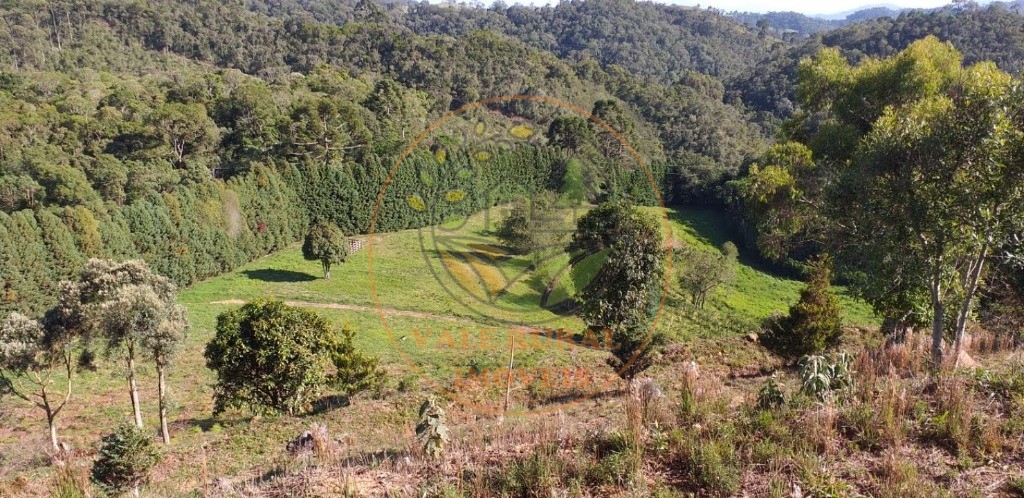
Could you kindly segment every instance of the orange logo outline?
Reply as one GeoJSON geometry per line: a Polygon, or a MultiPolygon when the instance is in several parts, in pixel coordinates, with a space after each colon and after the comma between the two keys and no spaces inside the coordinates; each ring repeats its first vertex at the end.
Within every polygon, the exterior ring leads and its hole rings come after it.
{"type": "MultiPolygon", "coordinates": [[[[416,136],[396,160],[385,179],[375,205],[367,238],[368,262],[368,277],[371,294],[381,322],[399,354],[405,361],[421,378],[427,377],[403,349],[388,324],[387,315],[381,306],[373,271],[374,236],[377,218],[387,190],[393,179],[396,171],[419,143],[446,122],[472,109],[494,103],[521,100],[543,102],[571,110],[602,127],[614,136],[631,154],[643,170],[652,187],[661,209],[666,238],[662,243],[666,249],[670,247],[671,227],[661,193],[650,171],[638,153],[624,137],[607,123],[589,112],[570,103],[548,97],[529,95],[512,95],[487,98],[468,104],[446,114],[429,125],[426,129],[416,136]]],[[[464,401],[463,405],[488,414],[520,415],[536,414],[556,411],[566,406],[587,400],[605,390],[613,381],[606,381],[591,393],[578,399],[533,410],[509,410],[508,412],[464,401]]],[[[650,325],[649,331],[643,344],[645,348],[651,339],[663,310],[671,279],[672,259],[672,251],[666,250],[667,256],[665,278],[658,307],[650,325]]],[[[627,369],[635,360],[635,355],[621,369],[627,369]]],[[[431,383],[439,387],[437,380],[430,379],[431,383]]]]}

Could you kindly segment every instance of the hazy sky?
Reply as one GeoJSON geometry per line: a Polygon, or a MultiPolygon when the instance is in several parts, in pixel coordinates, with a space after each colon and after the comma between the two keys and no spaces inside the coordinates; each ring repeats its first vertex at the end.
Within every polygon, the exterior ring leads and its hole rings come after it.
{"type": "Polygon", "coordinates": [[[902,0],[873,2],[869,0],[832,0],[827,2],[799,0],[706,0],[702,1],[688,0],[676,0],[668,3],[675,3],[687,5],[699,5],[703,7],[712,6],[727,11],[745,11],[756,12],[779,11],[794,11],[809,14],[830,14],[852,10],[867,6],[877,5],[896,6],[906,8],[928,8],[942,6],[948,4],[951,0],[902,0]]]}
{"type": "MultiPolygon", "coordinates": [[[[796,0],[653,0],[662,3],[685,5],[699,5],[704,8],[713,7],[728,11],[768,12],[773,11],[794,11],[810,15],[820,14],[825,15],[855,10],[866,7],[879,6],[910,8],[929,8],[942,6],[950,4],[953,0],[832,0],[824,2],[820,1],[796,0]]],[[[507,4],[517,3],[537,5],[556,4],[560,0],[503,0],[507,4]]],[[[472,0],[453,0],[458,2],[477,3],[472,0]]],[[[491,4],[494,0],[481,0],[485,4],[491,4]]],[[[446,0],[428,0],[432,2],[438,2],[446,0]]],[[[977,3],[988,3],[983,0],[977,3]]]]}

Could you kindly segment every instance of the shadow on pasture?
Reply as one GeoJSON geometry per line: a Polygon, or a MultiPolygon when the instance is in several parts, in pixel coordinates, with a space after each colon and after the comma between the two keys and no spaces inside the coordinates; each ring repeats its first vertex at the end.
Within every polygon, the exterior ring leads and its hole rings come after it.
{"type": "Polygon", "coordinates": [[[309,415],[317,415],[331,411],[340,408],[346,407],[350,405],[349,397],[340,395],[328,395],[315,402],[309,415]]]}
{"type": "Polygon", "coordinates": [[[307,273],[299,272],[288,270],[281,270],[265,268],[264,269],[246,270],[242,272],[247,278],[268,282],[285,283],[291,283],[312,281],[318,278],[307,273]]]}

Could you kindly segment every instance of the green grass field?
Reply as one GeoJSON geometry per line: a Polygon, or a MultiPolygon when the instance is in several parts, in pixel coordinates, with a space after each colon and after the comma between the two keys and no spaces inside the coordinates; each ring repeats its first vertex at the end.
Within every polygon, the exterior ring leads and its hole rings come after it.
{"type": "MultiPolygon", "coordinates": [[[[372,244],[351,255],[346,263],[333,268],[331,280],[321,279],[319,262],[303,260],[298,246],[276,253],[181,292],[180,299],[193,316],[193,336],[200,344],[212,336],[216,315],[232,305],[214,303],[270,297],[325,306],[340,305],[358,309],[317,308],[340,326],[349,323],[357,332],[357,345],[389,362],[411,360],[428,368],[446,372],[457,354],[430,341],[421,349],[409,335],[466,329],[495,328],[495,343],[508,341],[507,329],[519,325],[582,330],[582,321],[572,316],[563,316],[539,307],[541,289],[531,277],[529,257],[506,255],[490,232],[495,213],[450,222],[444,230],[425,229],[375,235],[372,244]],[[423,314],[392,315],[393,310],[423,314]]],[[[760,321],[773,313],[784,312],[795,302],[804,283],[768,273],[742,254],[735,281],[717,290],[705,310],[693,310],[675,284],[674,276],[659,319],[659,328],[679,340],[728,337],[756,331],[760,321]]],[[[730,238],[722,215],[708,210],[669,210],[669,225],[673,238],[712,251],[730,238]]],[[[846,322],[851,325],[870,325],[878,323],[869,306],[848,296],[844,288],[837,288],[846,322]]],[[[571,289],[583,287],[597,264],[592,260],[562,276],[550,302],[561,301],[571,289]]],[[[556,269],[567,263],[567,256],[559,256],[544,263],[556,269]]],[[[676,267],[686,262],[674,261],[676,267]]]]}

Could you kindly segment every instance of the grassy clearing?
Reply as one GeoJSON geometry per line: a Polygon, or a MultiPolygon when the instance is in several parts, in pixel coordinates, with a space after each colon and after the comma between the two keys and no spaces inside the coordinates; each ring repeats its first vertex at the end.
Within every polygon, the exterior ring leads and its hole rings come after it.
{"type": "MultiPolygon", "coordinates": [[[[438,229],[413,230],[374,236],[373,246],[352,254],[347,262],[333,270],[331,280],[319,278],[319,263],[303,260],[298,246],[249,263],[233,272],[194,286],[181,294],[181,302],[194,309],[223,299],[249,299],[271,296],[287,300],[321,303],[336,303],[417,311],[437,315],[461,317],[483,323],[537,324],[578,330],[583,323],[571,316],[561,316],[539,307],[542,289],[533,278],[528,256],[507,255],[490,232],[496,219],[501,217],[500,207],[489,213],[482,213],[465,220],[455,220],[438,229]]],[[[686,306],[672,279],[672,288],[662,320],[671,320],[689,333],[701,337],[723,334],[703,321],[719,322],[727,327],[726,332],[746,333],[771,313],[786,311],[797,299],[802,282],[769,273],[742,252],[735,282],[717,291],[705,312],[697,313],[686,306]]],[[[710,250],[731,239],[724,216],[709,210],[669,210],[670,228],[675,239],[710,250]]],[[[596,257],[564,273],[550,303],[565,300],[571,292],[586,285],[601,260],[596,257]]],[[[869,306],[848,296],[844,288],[837,289],[847,324],[869,326],[878,323],[869,306]]],[[[554,255],[541,266],[548,274],[556,274],[568,261],[565,255],[554,255]]]]}
{"type": "MultiPolygon", "coordinates": [[[[741,367],[757,351],[737,343],[736,339],[752,332],[758,332],[762,321],[774,313],[784,313],[797,301],[804,282],[773,273],[753,255],[741,248],[738,267],[734,281],[715,290],[704,309],[695,309],[689,303],[689,298],[680,291],[674,275],[657,325],[659,329],[673,339],[690,345],[699,350],[731,350],[729,357],[719,359],[724,364],[741,367]]],[[[675,241],[710,251],[717,251],[727,240],[739,244],[738,237],[730,230],[727,218],[718,212],[702,209],[679,209],[668,212],[669,226],[675,241]]],[[[878,326],[879,320],[867,304],[850,296],[844,287],[834,287],[833,291],[838,294],[844,322],[847,326],[866,327],[878,326]]],[[[677,269],[686,263],[677,259],[671,265],[677,269]]]]}

